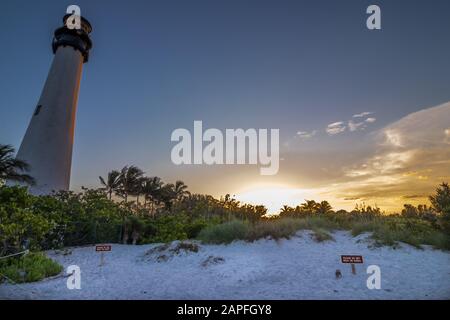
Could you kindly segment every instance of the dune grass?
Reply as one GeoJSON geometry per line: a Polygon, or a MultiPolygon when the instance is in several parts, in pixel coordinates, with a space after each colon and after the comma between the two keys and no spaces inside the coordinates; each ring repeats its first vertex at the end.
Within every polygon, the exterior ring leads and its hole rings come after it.
{"type": "Polygon", "coordinates": [[[46,256],[42,253],[30,253],[30,254],[17,258],[13,258],[5,260],[0,263],[0,282],[7,280],[11,280],[15,283],[33,282],[41,280],[45,278],[59,274],[63,270],[62,266],[46,256]]]}
{"type": "Polygon", "coordinates": [[[313,229],[313,239],[317,242],[322,242],[327,241],[334,240],[334,239],[326,230],[322,229],[313,229]]]}
{"type": "Polygon", "coordinates": [[[375,245],[381,246],[385,245],[390,246],[398,246],[399,242],[402,242],[413,246],[420,249],[424,245],[430,245],[438,249],[450,250],[450,236],[446,234],[442,231],[432,227],[429,222],[418,219],[409,219],[401,218],[383,217],[372,221],[356,222],[352,227],[351,231],[354,236],[358,235],[364,232],[368,232],[372,233],[372,237],[375,241],[375,245]]]}
{"type": "Polygon", "coordinates": [[[249,226],[248,224],[244,222],[239,220],[229,222],[207,227],[201,230],[197,237],[200,240],[205,243],[216,244],[225,244],[230,243],[235,240],[245,240],[248,232],[249,226]]]}
{"type": "Polygon", "coordinates": [[[218,244],[226,244],[236,240],[255,241],[264,238],[269,238],[277,240],[284,238],[291,238],[298,230],[312,230],[314,233],[314,239],[319,242],[323,241],[332,240],[332,236],[326,231],[333,229],[334,224],[328,223],[322,219],[304,219],[285,218],[281,219],[276,219],[258,222],[254,224],[249,223],[244,221],[236,220],[217,225],[211,226],[204,229],[198,234],[198,239],[205,243],[218,244]]]}
{"type": "Polygon", "coordinates": [[[363,233],[371,233],[371,238],[374,246],[399,246],[401,242],[420,248],[424,245],[430,245],[438,249],[450,250],[450,236],[433,226],[430,222],[420,219],[411,219],[395,216],[376,216],[372,217],[358,216],[343,216],[331,215],[319,215],[296,218],[280,218],[270,219],[252,224],[244,221],[237,220],[205,228],[198,234],[198,239],[205,243],[224,244],[230,243],[235,240],[253,241],[264,238],[279,239],[292,237],[298,230],[313,230],[313,239],[319,242],[333,240],[330,232],[336,230],[345,230],[350,232],[354,237],[363,233]]]}

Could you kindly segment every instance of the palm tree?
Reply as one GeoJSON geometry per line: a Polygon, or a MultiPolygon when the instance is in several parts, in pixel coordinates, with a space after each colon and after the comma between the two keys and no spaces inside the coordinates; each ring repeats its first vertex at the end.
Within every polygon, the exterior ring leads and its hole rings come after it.
{"type": "Polygon", "coordinates": [[[160,190],[162,186],[162,182],[160,178],[158,177],[145,177],[143,183],[142,192],[144,196],[144,206],[146,206],[148,201],[150,200],[152,204],[156,202],[158,202],[159,198],[160,190]]]}
{"type": "Polygon", "coordinates": [[[159,196],[159,200],[164,204],[165,209],[169,211],[170,213],[172,210],[173,202],[176,198],[175,190],[175,186],[173,184],[169,183],[162,186],[160,190],[159,196]]]}
{"type": "Polygon", "coordinates": [[[99,178],[101,183],[104,187],[102,189],[106,191],[109,196],[110,201],[111,200],[113,191],[114,192],[118,192],[120,188],[121,184],[120,176],[120,172],[116,170],[114,170],[109,172],[106,180],[100,176],[99,178]]]}
{"type": "Polygon", "coordinates": [[[143,171],[135,166],[125,166],[120,173],[120,184],[119,193],[124,199],[126,203],[128,199],[128,195],[132,195],[135,194],[137,184],[141,182],[141,179],[143,175],[143,171]]]}
{"type": "Polygon", "coordinates": [[[143,190],[145,181],[146,178],[142,176],[135,181],[133,189],[131,193],[132,195],[136,197],[136,202],[139,207],[139,196],[143,194],[143,190]]]}
{"type": "Polygon", "coordinates": [[[185,182],[178,180],[175,184],[173,189],[175,198],[177,201],[181,200],[185,197],[189,195],[190,193],[191,192],[187,191],[188,186],[183,183],[185,182]]]}
{"type": "Polygon", "coordinates": [[[305,200],[305,203],[301,204],[301,206],[300,208],[304,211],[308,212],[309,213],[316,213],[318,209],[319,204],[316,201],[312,200],[305,200]]]}
{"type": "Polygon", "coordinates": [[[280,209],[280,216],[287,216],[291,214],[294,210],[293,208],[286,205],[282,205],[284,206],[280,209]]]}
{"type": "MultiPolygon", "coordinates": [[[[118,195],[124,198],[125,202],[125,205],[127,205],[128,195],[131,195],[135,193],[137,188],[137,184],[141,183],[143,175],[143,171],[135,166],[124,166],[120,172],[119,179],[118,177],[120,186],[117,190],[118,195]]],[[[126,217],[125,214],[122,218],[122,223],[121,238],[124,243],[128,242],[127,241],[128,233],[126,221],[126,217]]]]}
{"type": "Polygon", "coordinates": [[[331,212],[333,208],[332,207],[329,203],[328,201],[323,201],[318,204],[317,205],[317,213],[321,214],[325,214],[331,212]]]}
{"type": "Polygon", "coordinates": [[[22,172],[29,171],[29,165],[24,161],[17,159],[13,157],[14,151],[15,151],[13,147],[9,145],[0,145],[0,181],[4,181],[8,180],[13,181],[26,183],[30,185],[35,185],[35,179],[29,175],[22,172]]]}

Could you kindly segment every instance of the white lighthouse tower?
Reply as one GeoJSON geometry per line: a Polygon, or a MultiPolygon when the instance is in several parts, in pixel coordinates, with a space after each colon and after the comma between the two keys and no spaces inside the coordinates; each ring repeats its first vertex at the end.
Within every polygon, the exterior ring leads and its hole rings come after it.
{"type": "Polygon", "coordinates": [[[55,30],[52,48],[55,55],[45,84],[39,100],[35,108],[27,130],[17,154],[17,158],[26,161],[30,166],[29,174],[36,179],[36,184],[30,187],[30,192],[37,195],[50,193],[56,191],[69,189],[76,114],[78,95],[83,65],[88,59],[92,43],[89,36],[92,30],[90,23],[85,19],[81,17],[81,29],[69,29],[65,24],[70,15],[63,17],[64,26],[55,30]]]}

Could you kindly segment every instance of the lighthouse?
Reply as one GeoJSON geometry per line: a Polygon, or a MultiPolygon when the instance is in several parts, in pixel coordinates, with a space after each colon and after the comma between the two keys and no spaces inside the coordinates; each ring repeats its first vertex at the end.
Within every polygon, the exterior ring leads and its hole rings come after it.
{"type": "Polygon", "coordinates": [[[54,58],[39,100],[35,107],[28,127],[17,154],[17,158],[26,161],[30,167],[28,174],[35,178],[36,184],[29,189],[30,193],[37,195],[49,194],[53,191],[69,190],[71,167],[77,105],[78,96],[83,64],[89,61],[89,52],[93,44],[89,36],[92,30],[90,23],[85,18],[79,17],[81,21],[78,28],[67,28],[67,19],[72,19],[72,15],[65,15],[63,19],[63,26],[55,30],[52,46],[54,58]]]}

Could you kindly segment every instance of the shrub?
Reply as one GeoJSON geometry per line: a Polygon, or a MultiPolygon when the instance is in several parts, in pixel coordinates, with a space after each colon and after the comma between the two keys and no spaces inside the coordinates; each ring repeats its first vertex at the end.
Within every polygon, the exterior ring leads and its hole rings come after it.
{"type": "Polygon", "coordinates": [[[204,242],[209,243],[230,243],[235,240],[240,240],[253,241],[264,238],[271,238],[276,240],[284,238],[289,238],[294,235],[298,231],[303,229],[314,230],[317,235],[317,241],[331,240],[333,238],[322,228],[325,227],[329,230],[333,229],[334,223],[326,220],[326,217],[310,217],[301,219],[297,218],[275,218],[263,221],[253,224],[246,223],[238,220],[221,224],[207,228],[201,231],[198,238],[204,242]]]}
{"type": "Polygon", "coordinates": [[[376,245],[398,246],[398,242],[403,242],[419,248],[423,245],[431,245],[440,249],[450,249],[450,237],[447,235],[434,228],[432,222],[416,218],[409,219],[396,216],[387,216],[370,221],[366,221],[356,222],[352,228],[352,234],[355,236],[363,232],[372,232],[372,237],[375,241],[376,245]]]}
{"type": "Polygon", "coordinates": [[[250,227],[248,231],[246,236],[246,240],[253,241],[263,238],[268,237],[274,239],[288,238],[294,235],[300,228],[300,220],[291,218],[287,218],[285,219],[276,219],[264,221],[258,223],[250,227]]]}
{"type": "Polygon", "coordinates": [[[53,234],[58,236],[60,241],[65,246],[72,246],[83,245],[102,242],[118,242],[120,235],[120,227],[123,223],[126,212],[117,204],[109,200],[103,192],[98,190],[85,190],[85,192],[80,194],[76,194],[72,192],[60,192],[52,196],[39,197],[35,207],[50,219],[56,222],[58,227],[53,234]],[[50,208],[45,206],[51,204],[50,208]]]}
{"type": "MultiPolygon", "coordinates": [[[[59,274],[63,268],[57,263],[43,254],[41,253],[30,253],[30,254],[17,258],[11,258],[1,262],[0,265],[0,276],[3,275],[9,279],[16,283],[33,282],[41,280],[45,278],[59,274]]],[[[6,278],[0,277],[4,280],[6,278]]]]}
{"type": "Polygon", "coordinates": [[[20,187],[0,187],[0,242],[3,247],[0,251],[0,256],[9,253],[14,253],[20,251],[24,246],[34,249],[39,249],[41,243],[49,232],[53,227],[53,223],[45,218],[45,217],[35,213],[32,209],[32,205],[35,197],[29,195],[26,188],[20,187]]]}
{"type": "Polygon", "coordinates": [[[371,221],[356,221],[352,224],[351,228],[351,232],[353,236],[357,236],[365,232],[373,232],[379,228],[380,224],[379,220],[375,220],[371,221]]]}
{"type": "Polygon", "coordinates": [[[440,217],[439,222],[443,230],[450,236],[450,187],[448,183],[442,183],[436,190],[436,194],[429,197],[430,201],[437,212],[440,213],[440,217]]]}
{"type": "Polygon", "coordinates": [[[201,230],[205,229],[208,225],[213,225],[206,220],[207,219],[201,218],[199,219],[195,219],[186,225],[186,230],[187,238],[189,239],[193,239],[197,238],[197,237],[201,231],[201,230]]]}
{"type": "Polygon", "coordinates": [[[88,190],[81,194],[76,194],[72,192],[62,192],[49,196],[34,196],[27,193],[27,189],[22,187],[10,187],[2,186],[0,190],[0,245],[0,255],[17,252],[25,248],[33,250],[42,250],[68,246],[82,245],[100,242],[115,242],[119,239],[123,213],[119,205],[107,199],[103,193],[97,190],[88,190]]]}
{"type": "Polygon", "coordinates": [[[184,240],[188,239],[188,235],[186,229],[187,217],[183,215],[163,215],[165,216],[160,216],[153,220],[147,221],[144,232],[145,236],[140,243],[169,242],[176,240],[184,240]]]}
{"type": "Polygon", "coordinates": [[[313,230],[313,239],[318,242],[321,242],[330,240],[334,240],[332,236],[326,231],[322,229],[317,229],[313,230]]]}
{"type": "Polygon", "coordinates": [[[198,235],[198,239],[206,243],[211,243],[215,244],[224,243],[230,243],[235,240],[245,240],[249,229],[249,224],[242,221],[235,220],[228,222],[222,224],[208,227],[202,230],[198,235]]]}
{"type": "Polygon", "coordinates": [[[308,230],[321,229],[328,230],[332,230],[341,229],[342,222],[340,217],[333,214],[325,214],[320,216],[316,215],[306,217],[300,220],[301,221],[298,225],[299,229],[308,230]]]}
{"type": "Polygon", "coordinates": [[[439,232],[435,232],[437,231],[424,235],[423,239],[423,243],[425,244],[434,246],[436,248],[446,250],[450,250],[450,236],[446,234],[439,232]]]}
{"type": "Polygon", "coordinates": [[[440,249],[450,249],[450,237],[434,227],[432,222],[418,218],[409,219],[399,216],[371,216],[356,214],[348,214],[335,217],[336,214],[325,214],[320,216],[309,216],[302,218],[273,218],[253,224],[246,223],[238,220],[206,228],[201,231],[197,238],[207,243],[229,243],[235,240],[253,241],[268,237],[274,239],[288,238],[292,236],[299,230],[312,230],[314,240],[320,242],[334,239],[327,231],[339,229],[350,230],[353,236],[366,232],[371,232],[376,245],[397,246],[400,241],[419,248],[423,245],[431,245],[440,249]]]}

